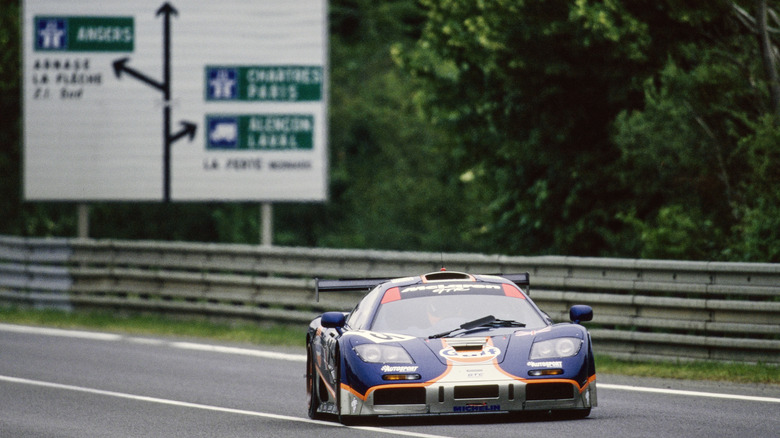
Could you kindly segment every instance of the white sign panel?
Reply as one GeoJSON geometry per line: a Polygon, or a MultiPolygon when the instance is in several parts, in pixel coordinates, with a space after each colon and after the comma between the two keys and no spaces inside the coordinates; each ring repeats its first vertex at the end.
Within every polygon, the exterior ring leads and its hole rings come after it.
{"type": "Polygon", "coordinates": [[[24,0],[23,5],[23,36],[24,196],[26,200],[123,201],[324,201],[327,196],[327,0],[265,0],[261,1],[157,0],[24,0]]]}

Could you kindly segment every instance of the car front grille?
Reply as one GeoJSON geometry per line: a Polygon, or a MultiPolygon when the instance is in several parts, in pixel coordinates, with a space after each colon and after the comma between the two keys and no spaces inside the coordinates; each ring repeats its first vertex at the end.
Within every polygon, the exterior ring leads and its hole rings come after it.
{"type": "Polygon", "coordinates": [[[409,388],[388,388],[378,389],[374,394],[374,405],[390,405],[413,404],[425,404],[426,400],[426,391],[424,387],[413,387],[409,388]]]}
{"type": "Polygon", "coordinates": [[[541,400],[570,399],[574,398],[574,388],[572,384],[569,383],[553,382],[551,383],[530,383],[526,385],[526,400],[530,401],[541,400]]]}
{"type": "Polygon", "coordinates": [[[454,399],[474,399],[495,398],[499,397],[499,385],[480,385],[478,386],[456,386],[454,389],[454,399]]]}

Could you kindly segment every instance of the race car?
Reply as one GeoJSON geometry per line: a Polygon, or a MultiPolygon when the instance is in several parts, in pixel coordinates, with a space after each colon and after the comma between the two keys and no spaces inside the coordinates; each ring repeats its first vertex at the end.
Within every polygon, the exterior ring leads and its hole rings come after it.
{"type": "Polygon", "coordinates": [[[450,271],[439,271],[418,276],[392,279],[338,280],[316,280],[317,292],[371,290],[351,312],[326,312],[311,322],[307,332],[306,386],[309,417],[318,419],[333,415],[343,424],[367,417],[505,413],[529,411],[551,411],[578,418],[585,418],[597,404],[596,378],[590,333],[579,323],[592,320],[593,312],[589,306],[575,305],[569,310],[571,322],[556,324],[532,302],[528,294],[529,274],[481,275],[450,271]]]}

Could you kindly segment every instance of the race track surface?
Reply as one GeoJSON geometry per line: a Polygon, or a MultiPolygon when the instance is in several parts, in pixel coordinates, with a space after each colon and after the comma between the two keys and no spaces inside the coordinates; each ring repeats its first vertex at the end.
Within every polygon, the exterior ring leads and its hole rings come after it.
{"type": "Polygon", "coordinates": [[[530,437],[777,437],[780,430],[780,387],[630,378],[598,375],[599,405],[585,420],[562,420],[541,416],[525,417],[487,416],[445,417],[427,420],[383,420],[374,424],[345,427],[330,421],[310,421],[306,415],[303,349],[235,345],[219,345],[200,340],[150,338],[79,331],[29,327],[0,323],[0,437],[326,437],[478,437],[483,438],[515,436],[530,437]]]}

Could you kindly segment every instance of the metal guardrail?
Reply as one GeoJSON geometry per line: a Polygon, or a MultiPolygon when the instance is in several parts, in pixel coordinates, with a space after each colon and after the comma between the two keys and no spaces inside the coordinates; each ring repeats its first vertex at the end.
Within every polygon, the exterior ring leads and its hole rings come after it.
{"type": "Polygon", "coordinates": [[[588,304],[594,308],[595,320],[588,324],[598,351],[619,358],[638,359],[742,361],[780,364],[780,264],[664,261],[544,256],[528,257],[457,253],[453,254],[277,247],[171,242],[21,238],[0,235],[0,303],[69,309],[94,308],[246,319],[304,324],[325,310],[350,310],[363,295],[359,293],[322,294],[319,303],[314,300],[314,278],[382,277],[405,276],[438,270],[444,262],[448,269],[477,273],[531,273],[531,298],[556,321],[566,321],[570,304],[588,304]]]}

